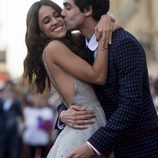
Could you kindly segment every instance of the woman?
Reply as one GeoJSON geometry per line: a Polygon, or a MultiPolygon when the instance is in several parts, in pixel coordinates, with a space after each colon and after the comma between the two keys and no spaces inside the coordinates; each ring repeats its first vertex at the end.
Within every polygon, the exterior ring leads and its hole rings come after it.
{"type": "Polygon", "coordinates": [[[79,57],[78,55],[84,57],[82,46],[82,44],[79,48],[79,43],[76,47],[74,42],[73,37],[70,32],[67,32],[63,19],[60,14],[61,12],[61,8],[53,2],[49,0],[43,0],[45,1],[40,1],[33,4],[30,9],[27,16],[27,23],[26,42],[28,53],[25,59],[24,64],[24,78],[28,79],[31,84],[35,83],[38,91],[42,93],[46,90],[50,90],[50,83],[54,83],[53,84],[67,106],[68,107],[72,104],[76,104],[80,105],[88,110],[93,110],[96,114],[96,119],[94,124],[92,124],[86,129],[81,130],[73,129],[68,126],[65,127],[58,137],[55,143],[49,153],[47,157],[50,158],[58,158],[65,157],[73,148],[78,146],[86,141],[100,126],[104,126],[106,122],[105,118],[104,113],[96,96],[91,85],[87,84],[87,82],[91,83],[100,84],[100,85],[105,84],[107,73],[107,64],[108,50],[101,47],[101,40],[99,43],[96,57],[93,66],[89,65],[86,61],[79,57]]]}

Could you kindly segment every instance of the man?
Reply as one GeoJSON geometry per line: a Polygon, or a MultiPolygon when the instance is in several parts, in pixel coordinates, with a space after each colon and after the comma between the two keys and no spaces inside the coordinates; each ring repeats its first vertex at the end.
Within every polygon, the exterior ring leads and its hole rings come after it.
{"type": "MultiPolygon", "coordinates": [[[[91,136],[87,142],[76,149],[66,158],[89,158],[96,154],[108,157],[113,150],[116,158],[154,158],[158,157],[158,119],[151,97],[149,88],[148,75],[145,56],[145,53],[141,45],[134,36],[122,29],[119,29],[113,32],[112,44],[109,47],[109,70],[107,82],[104,86],[95,86],[95,91],[101,103],[107,118],[107,122],[106,126],[100,128],[91,136]]],[[[109,0],[64,0],[64,8],[62,12],[66,25],[68,29],[78,29],[86,37],[88,46],[91,50],[95,51],[97,47],[97,44],[94,37],[95,27],[101,15],[106,13],[109,9],[109,0]]],[[[83,124],[81,120],[79,124],[83,124]]]]}

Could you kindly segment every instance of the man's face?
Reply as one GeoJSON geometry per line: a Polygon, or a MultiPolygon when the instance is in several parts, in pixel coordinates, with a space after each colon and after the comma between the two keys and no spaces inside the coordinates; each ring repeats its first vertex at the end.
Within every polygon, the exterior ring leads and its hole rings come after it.
{"type": "Polygon", "coordinates": [[[73,30],[78,29],[79,31],[81,27],[83,24],[85,15],[84,17],[84,13],[82,13],[78,7],[78,6],[75,5],[74,0],[64,0],[63,4],[64,6],[64,7],[61,13],[64,18],[65,23],[68,30],[73,30]]]}

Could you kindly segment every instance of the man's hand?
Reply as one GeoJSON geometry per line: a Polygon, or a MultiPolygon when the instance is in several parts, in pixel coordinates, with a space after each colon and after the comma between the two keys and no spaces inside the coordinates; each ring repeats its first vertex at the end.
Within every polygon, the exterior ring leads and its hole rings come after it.
{"type": "Polygon", "coordinates": [[[77,129],[84,129],[88,128],[90,124],[94,123],[96,116],[94,112],[92,111],[88,111],[81,107],[76,105],[72,105],[67,109],[69,110],[63,111],[62,111],[60,115],[61,119],[62,122],[71,127],[77,129]]]}
{"type": "Polygon", "coordinates": [[[90,147],[86,144],[84,144],[80,146],[72,151],[66,158],[90,158],[95,155],[94,154],[94,153],[92,149],[90,149],[90,147]]]}
{"type": "Polygon", "coordinates": [[[103,49],[108,47],[109,46],[107,45],[112,43],[112,38],[113,24],[112,20],[110,16],[111,15],[102,15],[100,19],[100,20],[95,28],[95,33],[97,40],[101,39],[102,41],[102,47],[103,49]]]}

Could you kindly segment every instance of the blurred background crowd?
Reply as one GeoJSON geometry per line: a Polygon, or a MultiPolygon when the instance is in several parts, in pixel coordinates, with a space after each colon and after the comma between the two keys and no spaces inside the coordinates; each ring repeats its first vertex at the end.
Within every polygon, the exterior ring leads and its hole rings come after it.
{"type": "MultiPolygon", "coordinates": [[[[58,131],[54,129],[54,125],[56,118],[56,107],[59,105],[60,101],[59,97],[53,88],[49,94],[45,94],[41,95],[36,93],[35,89],[29,90],[25,84],[25,86],[21,84],[21,74],[14,76],[8,66],[8,47],[1,47],[0,43],[0,158],[45,158],[47,153],[58,135],[58,131]]],[[[133,34],[140,40],[146,51],[147,62],[149,73],[149,80],[151,92],[153,99],[155,107],[158,114],[158,44],[158,19],[157,21],[158,9],[157,10],[158,0],[111,0],[111,9],[110,13],[114,15],[117,21],[126,29],[133,34]]],[[[1,26],[0,28],[0,34],[1,32],[1,26]]]]}
{"type": "Polygon", "coordinates": [[[30,91],[26,91],[22,90],[20,86],[12,81],[8,79],[0,90],[0,158],[45,158],[57,135],[58,135],[58,131],[53,130],[55,121],[56,110],[54,105],[57,100],[52,99],[53,94],[37,94],[34,88],[30,91]]]}
{"type": "MultiPolygon", "coordinates": [[[[14,81],[8,80],[5,81],[3,86],[0,90],[0,158],[45,158],[49,150],[50,149],[59,133],[54,127],[55,122],[57,114],[56,110],[57,104],[59,106],[60,100],[55,90],[48,94],[37,94],[34,89],[27,91],[25,89],[21,88],[20,83],[14,83],[14,81]]],[[[157,113],[158,115],[158,78],[150,78],[150,86],[151,92],[157,113]]]]}

